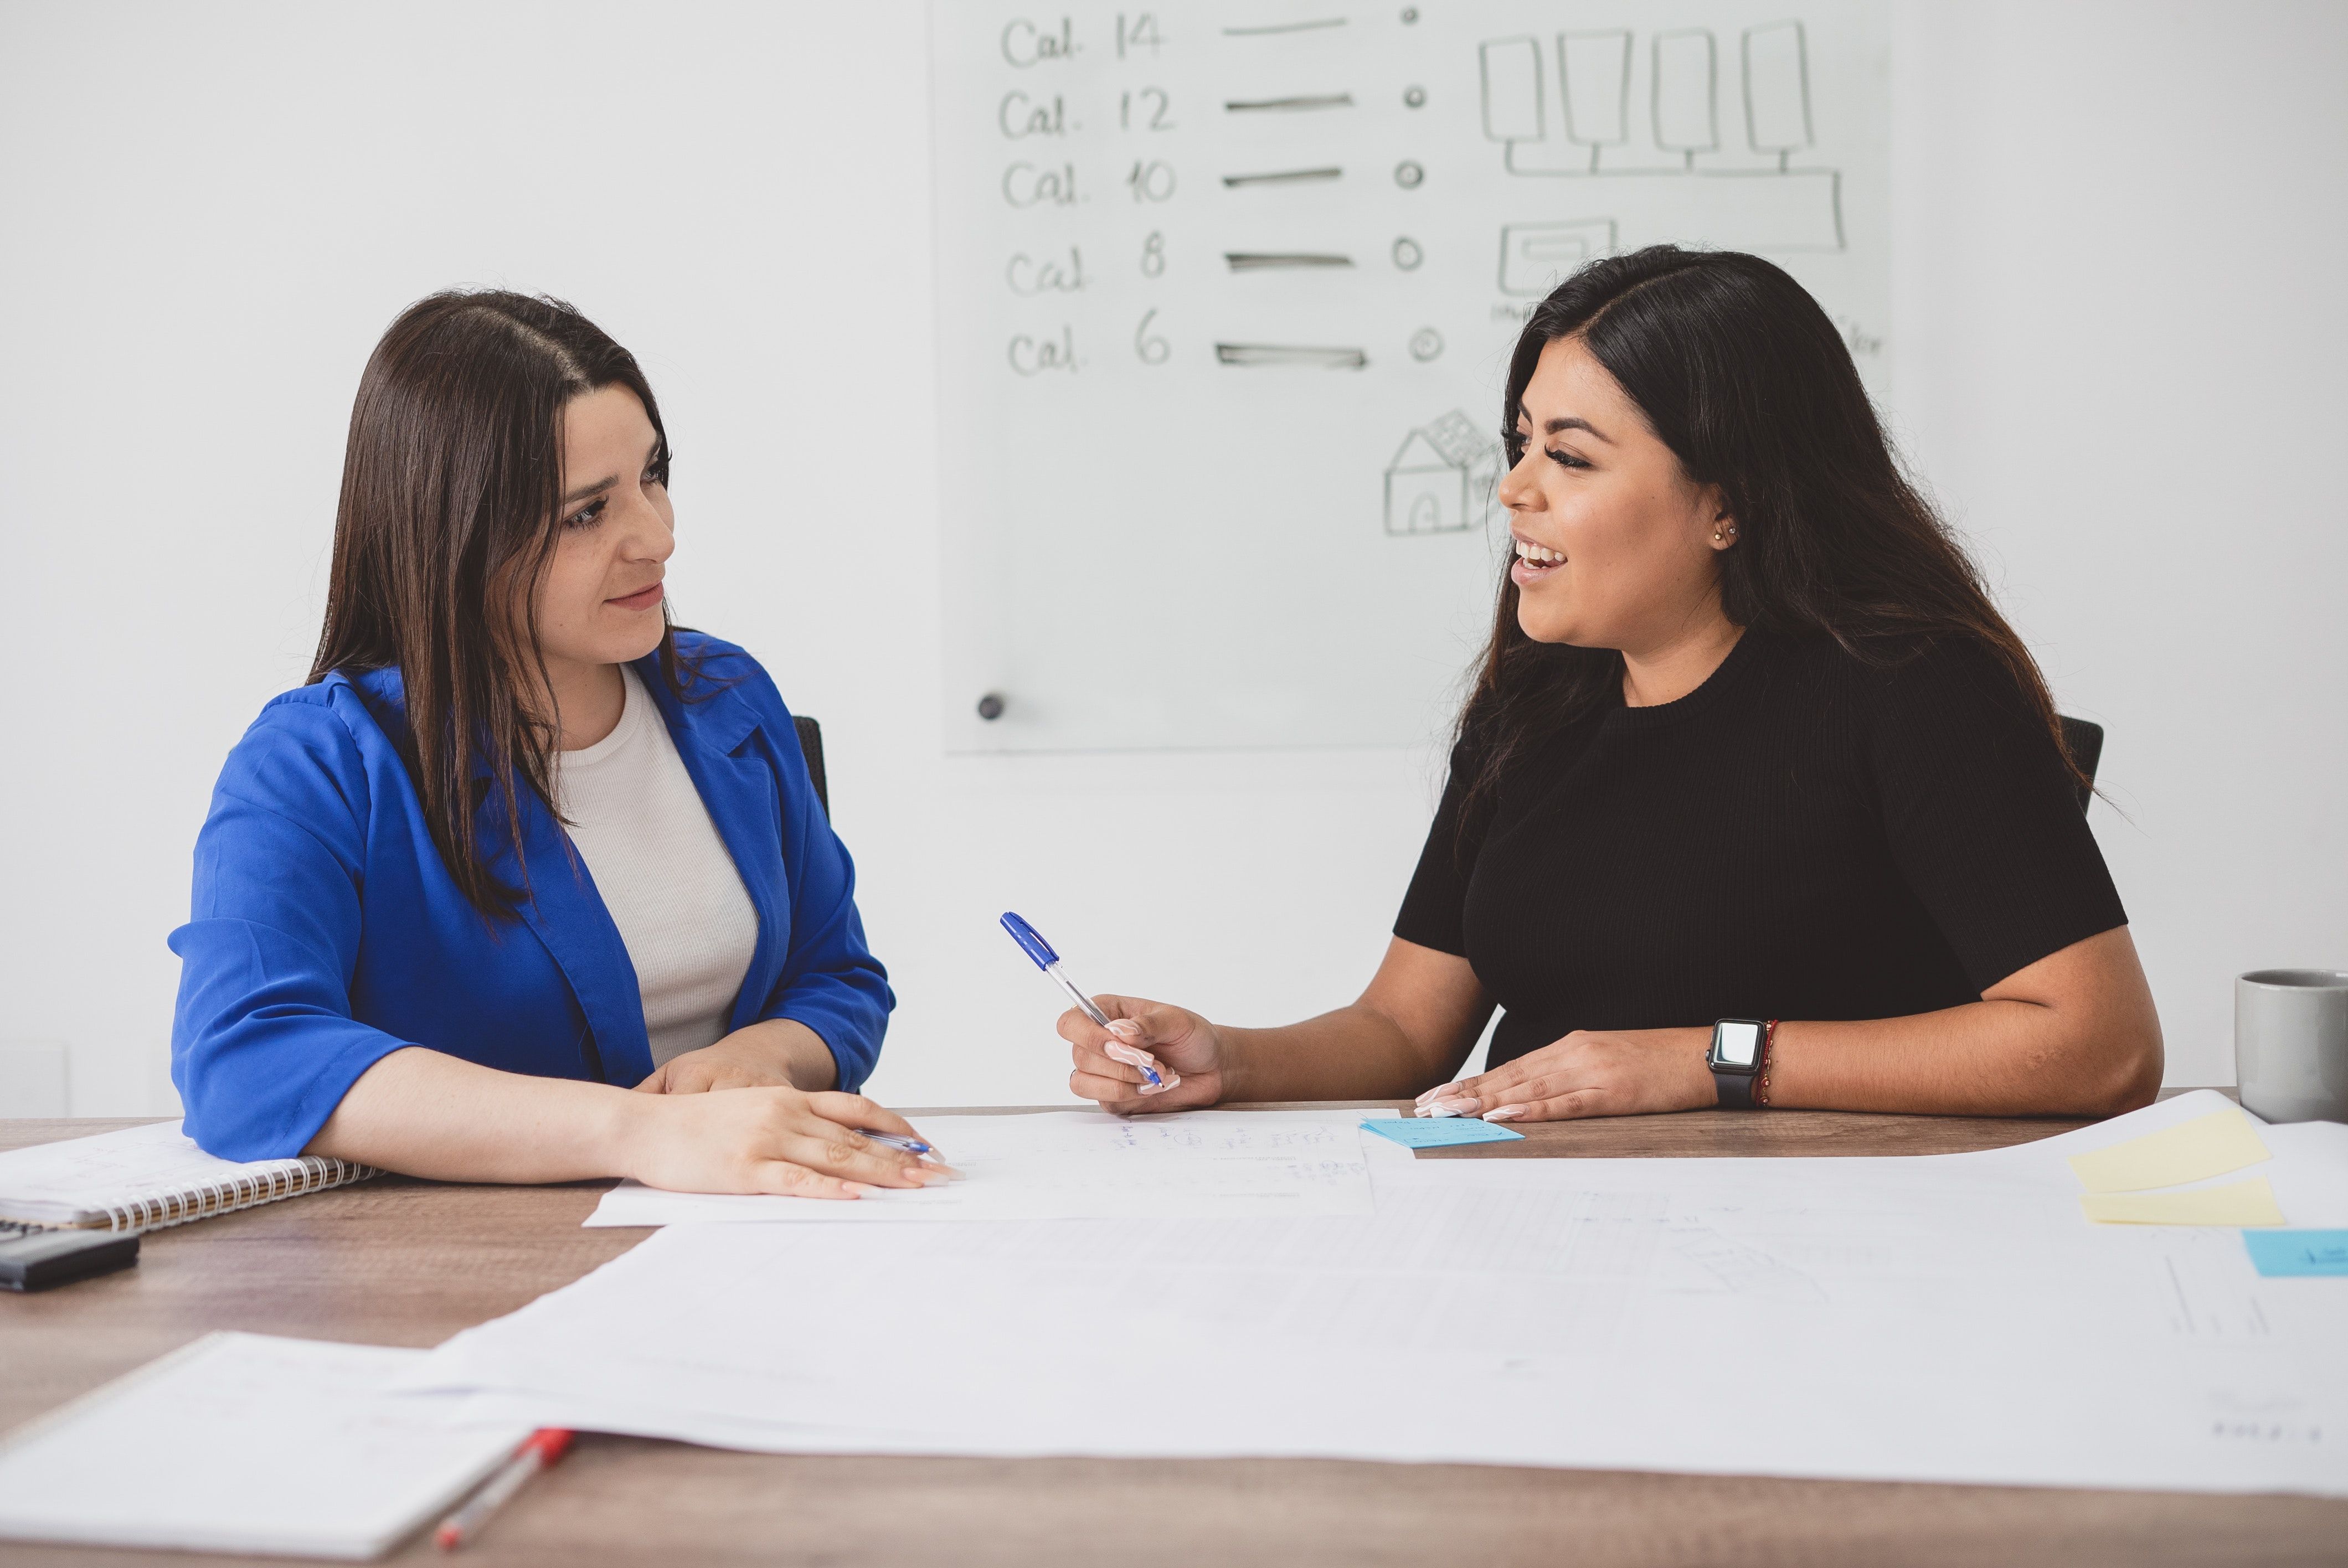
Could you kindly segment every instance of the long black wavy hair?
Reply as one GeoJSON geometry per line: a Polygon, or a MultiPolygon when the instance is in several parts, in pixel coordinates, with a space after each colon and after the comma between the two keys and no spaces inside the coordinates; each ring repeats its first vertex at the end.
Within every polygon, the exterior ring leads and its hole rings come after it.
{"type": "MultiPolygon", "coordinates": [[[[1991,600],[1978,570],[1939,516],[1901,469],[1841,337],[1817,302],[1783,270],[1754,255],[1660,245],[1586,264],[1536,307],[1514,350],[1502,410],[1502,441],[1512,467],[1525,454],[1519,423],[1522,396],[1549,343],[1577,335],[1632,401],[1695,483],[1718,486],[1738,527],[1736,543],[1716,556],[1724,612],[1735,625],[1773,632],[1825,634],[1869,662],[1890,662],[1934,637],[1973,638],[2007,670],[2066,758],[2055,706],[2037,664],[1991,600]]],[[[1535,642],[1518,622],[1519,590],[1503,569],[1490,636],[1457,724],[1480,761],[1467,792],[1471,805],[1488,801],[1514,758],[1619,690],[1623,662],[1618,651],[1535,642]]]]}

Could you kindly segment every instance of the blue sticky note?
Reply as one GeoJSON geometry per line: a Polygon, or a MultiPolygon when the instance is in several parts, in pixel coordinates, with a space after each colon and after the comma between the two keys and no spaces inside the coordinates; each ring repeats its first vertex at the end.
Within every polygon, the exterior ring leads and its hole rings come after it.
{"type": "Polygon", "coordinates": [[[1401,1118],[1363,1121],[1361,1127],[1409,1148],[1441,1147],[1519,1140],[1525,1135],[1502,1126],[1473,1118],[1401,1118]]]}
{"type": "Polygon", "coordinates": [[[2245,1230],[2242,1235],[2259,1275],[2269,1277],[2321,1276],[2348,1276],[2348,1230],[2282,1229],[2245,1230]]]}

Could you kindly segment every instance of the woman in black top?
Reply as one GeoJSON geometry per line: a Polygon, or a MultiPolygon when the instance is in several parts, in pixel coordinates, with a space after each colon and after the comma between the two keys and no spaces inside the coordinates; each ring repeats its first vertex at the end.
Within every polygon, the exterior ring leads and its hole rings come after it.
{"type": "Polygon", "coordinates": [[[1505,1121],[1683,1110],[1718,1102],[1706,1053],[1715,1019],[1776,1020],[1756,1099],[1778,1106],[1952,1113],[2110,1113],[2148,1102],[2162,1076],[2160,1029],[2117,897],[2088,827],[2044,681],[1948,532],[1900,471],[1838,333],[1798,283],[1756,257],[1660,247],[1591,264],[1538,308],[1515,351],[1504,408],[1514,555],[1442,801],[1382,966],[1358,1002],[1298,1025],[1242,1030],[1138,998],[1100,997],[1109,1030],[1069,1011],[1074,1091],[1121,1112],[1245,1101],[1419,1096],[1422,1109],[1505,1121]],[[1497,1005],[1504,1009],[1485,1074],[1447,1085],[1497,1005]]]}

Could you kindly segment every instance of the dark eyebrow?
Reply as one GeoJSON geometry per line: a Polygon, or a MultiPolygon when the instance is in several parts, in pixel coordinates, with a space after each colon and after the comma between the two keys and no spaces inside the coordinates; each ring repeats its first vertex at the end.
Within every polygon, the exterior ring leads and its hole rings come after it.
{"type": "MultiPolygon", "coordinates": [[[[1545,434],[1555,435],[1569,430],[1580,430],[1587,433],[1601,441],[1612,445],[1611,439],[1588,421],[1578,416],[1561,416],[1546,421],[1541,427],[1545,434]]],[[[1519,418],[1529,423],[1529,415],[1520,405],[1519,412],[1519,418]]]]}

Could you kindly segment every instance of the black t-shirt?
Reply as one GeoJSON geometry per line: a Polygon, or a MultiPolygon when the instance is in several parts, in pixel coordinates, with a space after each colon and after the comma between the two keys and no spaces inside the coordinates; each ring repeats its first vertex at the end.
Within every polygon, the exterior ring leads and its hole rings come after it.
{"type": "Polygon", "coordinates": [[[2003,978],[2075,942],[2125,924],[2126,917],[2055,743],[1993,654],[1970,639],[1938,639],[1887,667],[1859,661],[1828,639],[1746,632],[1705,683],[1676,702],[1634,710],[1613,697],[1517,761],[1462,827],[1463,796],[1478,758],[1472,732],[1453,753],[1450,780],[1394,930],[1402,939],[1464,957],[1505,1012],[1489,1053],[1495,1066],[1579,1030],[1708,1026],[1719,1017],[1850,1020],[1912,1015],[1972,1001],[2003,978]]]}

